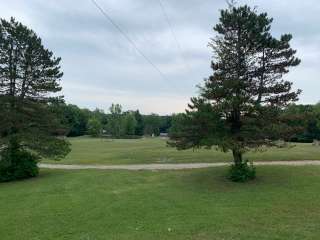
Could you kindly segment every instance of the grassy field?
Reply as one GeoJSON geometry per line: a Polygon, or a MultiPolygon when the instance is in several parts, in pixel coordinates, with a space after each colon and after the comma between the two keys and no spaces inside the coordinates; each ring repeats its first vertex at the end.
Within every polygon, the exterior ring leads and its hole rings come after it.
{"type": "Polygon", "coordinates": [[[320,200],[320,167],[259,167],[257,180],[248,184],[237,184],[225,180],[225,168],[218,168],[195,170],[151,172],[105,171],[90,170],[76,171],[42,170],[39,178],[17,182],[0,184],[0,228],[1,240],[43,240],[69,239],[82,240],[130,240],[150,240],[154,239],[183,240],[189,239],[200,240],[229,240],[298,239],[311,240],[318,239],[320,235],[320,200]]]}
{"type": "MultiPolygon", "coordinates": [[[[166,146],[166,140],[158,138],[137,139],[133,140],[125,140],[121,139],[117,140],[99,139],[84,137],[72,138],[69,139],[72,145],[72,152],[60,163],[71,164],[129,164],[152,163],[179,163],[202,162],[220,162],[229,161],[233,158],[231,153],[223,153],[214,149],[210,150],[194,150],[178,151],[172,148],[166,146]]],[[[295,147],[287,148],[272,148],[267,151],[261,152],[255,152],[249,153],[245,156],[250,160],[261,161],[278,160],[320,160],[320,147],[314,146],[311,144],[295,144],[295,147]]],[[[44,161],[54,163],[53,161],[47,161],[44,161]]]]}

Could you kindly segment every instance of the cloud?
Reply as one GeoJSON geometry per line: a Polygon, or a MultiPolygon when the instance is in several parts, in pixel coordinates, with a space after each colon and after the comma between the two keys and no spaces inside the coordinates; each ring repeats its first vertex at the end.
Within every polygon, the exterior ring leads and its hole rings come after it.
{"type": "MultiPolygon", "coordinates": [[[[18,0],[2,1],[0,11],[1,16],[7,18],[14,16],[26,25],[35,30],[43,40],[44,44],[58,56],[62,56],[62,66],[65,74],[62,82],[63,92],[68,102],[77,104],[83,107],[107,109],[112,102],[120,102],[126,110],[139,108],[144,113],[154,112],[163,113],[181,112],[185,109],[190,98],[196,94],[197,90],[195,86],[211,73],[210,67],[211,53],[207,45],[209,38],[214,36],[212,29],[219,17],[219,9],[226,8],[226,2],[222,0],[189,0],[185,1],[177,0],[162,0],[182,49],[183,53],[178,50],[162,11],[158,0],[96,0],[154,64],[167,76],[163,79],[133,47],[101,14],[95,7],[90,0],[79,1],[69,0],[54,1],[32,0],[24,1],[18,0]]],[[[320,100],[318,92],[320,88],[318,61],[320,57],[320,29],[317,25],[320,20],[320,5],[317,0],[310,0],[302,2],[297,0],[238,0],[239,4],[248,4],[252,6],[258,6],[258,11],[266,11],[274,20],[272,30],[275,35],[290,32],[294,36],[293,47],[298,50],[298,55],[302,60],[302,64],[291,72],[286,78],[293,81],[295,87],[302,89],[301,103],[313,103],[320,100]]]]}

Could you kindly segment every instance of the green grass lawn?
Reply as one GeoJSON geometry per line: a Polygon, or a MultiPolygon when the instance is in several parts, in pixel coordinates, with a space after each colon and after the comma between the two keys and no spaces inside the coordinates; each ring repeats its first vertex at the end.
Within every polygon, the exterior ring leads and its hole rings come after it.
{"type": "MultiPolygon", "coordinates": [[[[72,145],[72,152],[63,160],[59,163],[72,164],[131,164],[154,163],[179,163],[202,162],[223,162],[232,160],[232,153],[223,153],[214,149],[210,150],[190,150],[180,151],[166,146],[166,140],[159,138],[152,138],[128,140],[120,139],[116,140],[102,139],[98,139],[87,137],[82,137],[78,138],[69,138],[72,145]]],[[[263,161],[276,160],[320,160],[320,148],[311,144],[295,144],[295,147],[287,148],[272,148],[267,151],[261,152],[253,152],[246,155],[249,160],[263,161]]],[[[46,160],[45,162],[55,162],[46,160]]]]}
{"type": "Polygon", "coordinates": [[[223,240],[255,240],[272,239],[309,240],[320,239],[320,167],[311,166],[305,167],[258,167],[258,180],[245,184],[232,183],[225,179],[225,168],[217,168],[194,170],[152,172],[148,171],[133,172],[125,171],[109,171],[87,170],[78,171],[42,170],[39,178],[24,181],[0,184],[0,240],[54,240],[58,239],[93,240],[130,240],[176,239],[223,240]]]}

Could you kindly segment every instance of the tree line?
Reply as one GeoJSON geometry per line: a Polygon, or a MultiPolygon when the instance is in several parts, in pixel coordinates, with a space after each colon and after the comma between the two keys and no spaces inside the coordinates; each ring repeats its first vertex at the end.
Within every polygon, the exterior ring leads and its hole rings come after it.
{"type": "MultiPolygon", "coordinates": [[[[282,136],[281,140],[289,142],[298,143],[311,143],[315,140],[320,141],[320,102],[316,104],[306,104],[308,105],[300,104],[291,104],[284,108],[279,110],[279,115],[281,115],[283,119],[286,119],[286,123],[290,126],[295,129],[294,133],[287,136],[282,136]]],[[[175,134],[179,129],[179,128],[183,127],[181,123],[185,113],[180,113],[172,116],[171,125],[169,129],[169,134],[175,134]]],[[[274,139],[279,141],[279,138],[274,139]]]]}
{"type": "Polygon", "coordinates": [[[172,116],[162,116],[155,114],[151,114],[147,115],[141,114],[139,110],[131,111],[123,111],[121,104],[112,104],[107,113],[103,110],[97,108],[92,111],[85,108],[79,108],[78,106],[71,104],[60,103],[51,107],[59,114],[61,123],[65,126],[64,131],[61,133],[69,137],[74,137],[86,135],[97,137],[128,138],[135,138],[143,136],[158,136],[162,133],[168,133],[169,129],[171,126],[172,116]]]}
{"type": "Polygon", "coordinates": [[[297,132],[292,136],[291,135],[289,139],[285,139],[285,140],[293,142],[311,143],[315,140],[320,140],[320,102],[314,105],[308,104],[310,105],[305,105],[299,104],[301,105],[292,104],[285,108],[283,112],[283,116],[287,118],[288,124],[297,128],[297,132]]]}
{"type": "MultiPolygon", "coordinates": [[[[177,114],[162,116],[156,114],[142,115],[139,110],[122,111],[122,105],[116,104],[112,104],[109,108],[108,112],[98,108],[94,110],[90,110],[86,108],[81,108],[73,104],[60,103],[55,106],[56,111],[60,113],[60,118],[64,128],[61,134],[70,137],[74,137],[88,135],[95,137],[130,138],[137,138],[143,136],[158,136],[162,133],[173,133],[178,126],[182,114],[177,114]]],[[[310,143],[316,140],[320,140],[320,103],[312,105],[291,104],[284,108],[279,110],[281,116],[287,120],[288,125],[294,127],[298,131],[282,140],[293,142],[310,143]]]]}

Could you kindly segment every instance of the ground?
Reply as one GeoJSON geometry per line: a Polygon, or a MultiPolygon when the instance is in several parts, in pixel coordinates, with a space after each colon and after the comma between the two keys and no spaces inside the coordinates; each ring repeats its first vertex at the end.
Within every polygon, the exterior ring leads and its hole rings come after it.
{"type": "MultiPolygon", "coordinates": [[[[182,170],[142,171],[112,170],[55,170],[41,169],[39,178],[0,184],[0,232],[1,240],[54,240],[58,239],[85,240],[145,240],[161,239],[176,240],[211,240],[300,239],[318,239],[320,218],[320,166],[257,166],[257,179],[248,183],[233,183],[226,179],[226,166],[210,168],[182,170]]],[[[231,160],[231,155],[214,150],[180,151],[166,147],[164,139],[115,140],[104,140],[84,137],[71,139],[72,153],[60,163],[67,164],[125,164],[222,162],[231,160]]],[[[320,160],[320,148],[307,144],[299,144],[293,148],[271,149],[262,153],[250,153],[247,157],[255,161],[288,160],[320,160]]],[[[54,163],[47,159],[45,162],[54,163]]]]}
{"type": "MultiPolygon", "coordinates": [[[[166,140],[159,138],[151,138],[128,140],[119,139],[115,140],[102,139],[86,137],[69,138],[72,145],[72,152],[63,160],[58,163],[67,164],[135,164],[158,163],[180,163],[203,162],[223,162],[232,160],[232,153],[223,153],[215,149],[209,150],[192,150],[180,151],[166,146],[166,140]]],[[[309,144],[292,144],[290,148],[273,148],[263,152],[254,152],[248,154],[244,157],[255,161],[302,160],[320,160],[320,147],[309,144]]],[[[54,161],[47,160],[48,163],[54,163],[54,161]]]]}
{"type": "Polygon", "coordinates": [[[258,166],[258,180],[247,184],[232,183],[225,179],[225,167],[192,170],[162,171],[157,172],[147,171],[130,172],[120,171],[79,170],[75,171],[53,170],[42,170],[40,177],[24,181],[0,184],[0,231],[2,240],[39,239],[53,240],[58,239],[93,240],[112,239],[148,240],[159,239],[178,240],[176,239],[222,240],[291,239],[319,239],[320,205],[319,199],[320,191],[320,166],[283,167],[275,166],[258,166]]]}

